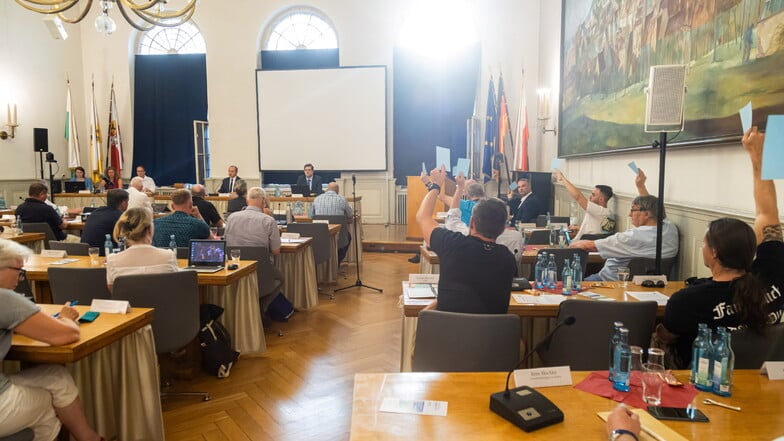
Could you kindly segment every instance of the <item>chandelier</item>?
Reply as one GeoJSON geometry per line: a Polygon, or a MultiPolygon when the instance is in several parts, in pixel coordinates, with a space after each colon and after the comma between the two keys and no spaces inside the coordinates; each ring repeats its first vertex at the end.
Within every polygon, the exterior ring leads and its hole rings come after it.
{"type": "MultiPolygon", "coordinates": [[[[170,10],[166,8],[168,0],[98,0],[102,13],[95,19],[95,29],[110,36],[116,29],[116,23],[107,13],[116,5],[121,14],[132,27],[140,31],[147,31],[156,26],[167,27],[175,27],[189,21],[195,11],[197,0],[182,0],[185,4],[180,10],[170,10]]],[[[59,19],[65,22],[73,24],[78,23],[83,20],[92,7],[93,0],[84,0],[80,2],[85,6],[73,17],[66,16],[65,12],[77,5],[81,0],[15,0],[19,4],[29,10],[44,14],[56,14],[59,19]]]]}

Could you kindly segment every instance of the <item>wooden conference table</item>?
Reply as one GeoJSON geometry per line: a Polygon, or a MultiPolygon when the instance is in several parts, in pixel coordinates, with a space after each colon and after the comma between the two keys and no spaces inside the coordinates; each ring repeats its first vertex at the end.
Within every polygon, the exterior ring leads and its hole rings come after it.
{"type": "MultiPolygon", "coordinates": [[[[389,374],[371,373],[355,374],[350,440],[355,441],[402,440],[483,440],[487,441],[516,439],[537,440],[607,440],[604,423],[596,413],[610,411],[617,406],[616,402],[569,386],[549,387],[537,389],[563,411],[565,421],[530,433],[525,432],[489,410],[489,395],[503,390],[506,376],[505,372],[487,373],[395,373],[389,374]],[[385,397],[412,400],[435,400],[448,402],[447,416],[424,416],[380,412],[379,407],[385,397]]],[[[784,405],[784,381],[770,381],[755,370],[736,370],[734,374],[732,396],[726,398],[700,391],[693,403],[710,418],[710,423],[698,423],[667,421],[654,421],[650,423],[664,439],[672,440],[681,434],[685,439],[704,440],[722,440],[739,439],[771,440],[784,434],[784,420],[781,416],[784,405]],[[743,408],[741,412],[701,404],[704,398],[710,398],[743,408]]],[[[587,376],[590,372],[572,372],[573,383],[577,384],[587,376]]],[[[680,371],[675,374],[683,381],[688,383],[688,372],[680,371]]],[[[643,432],[639,441],[653,441],[652,437],[643,432]]]]}
{"type": "Polygon", "coordinates": [[[18,234],[7,229],[2,233],[0,233],[0,237],[25,245],[33,250],[34,252],[39,253],[44,247],[43,245],[45,237],[45,233],[33,232],[18,234]]]}
{"type": "MultiPolygon", "coordinates": [[[[215,304],[225,309],[219,320],[229,331],[236,349],[245,354],[265,352],[266,348],[258,298],[258,280],[256,270],[256,261],[248,260],[241,260],[239,269],[231,271],[224,269],[214,273],[198,273],[198,282],[201,302],[215,304]]],[[[31,255],[25,263],[24,267],[27,272],[27,277],[31,282],[36,302],[41,303],[52,303],[47,269],[54,263],[63,259],[31,255]]],[[[74,268],[91,268],[88,256],[69,256],[74,262],[55,265],[59,267],[74,268]]],[[[181,258],[177,264],[183,269],[187,264],[187,260],[181,258]]]]}
{"type": "MultiPolygon", "coordinates": [[[[159,392],[160,385],[157,358],[152,330],[153,310],[148,308],[134,308],[129,314],[113,314],[103,313],[92,323],[80,324],[81,339],[77,342],[67,345],[54,347],[19,335],[13,335],[12,345],[6,359],[30,363],[52,363],[65,364],[76,382],[89,424],[109,439],[132,440],[164,440],[163,420],[159,392]]],[[[41,304],[42,311],[52,314],[60,310],[61,306],[41,304]]],[[[76,309],[82,314],[88,310],[89,306],[76,305],[76,309]]],[[[10,374],[20,366],[6,363],[10,374]]]]}
{"type": "MultiPolygon", "coordinates": [[[[401,372],[411,371],[411,352],[416,331],[418,313],[435,299],[411,299],[403,292],[402,299],[403,319],[401,341],[401,372]]],[[[629,283],[626,289],[620,287],[619,282],[583,282],[583,286],[589,291],[620,301],[637,301],[636,299],[625,294],[626,291],[652,292],[657,291],[669,297],[686,285],[681,281],[670,281],[665,288],[647,288],[629,283]],[[602,287],[593,287],[599,283],[602,287]]],[[[533,304],[519,303],[511,296],[508,313],[519,315],[523,320],[523,338],[528,342],[528,347],[532,347],[534,332],[532,319],[554,318],[558,315],[559,304],[533,304]]],[[[537,295],[550,293],[536,290],[515,291],[511,294],[530,294],[537,295]]],[[[582,301],[597,301],[578,295],[563,296],[564,299],[574,299],[582,301]]],[[[665,306],[658,306],[657,317],[663,317],[665,306]]],[[[542,332],[547,332],[546,327],[542,332]]]]}

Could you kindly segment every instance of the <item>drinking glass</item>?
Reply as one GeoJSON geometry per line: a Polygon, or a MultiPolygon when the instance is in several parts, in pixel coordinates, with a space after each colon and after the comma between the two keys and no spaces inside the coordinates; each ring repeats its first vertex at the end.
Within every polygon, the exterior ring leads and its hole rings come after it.
{"type": "Polygon", "coordinates": [[[549,243],[550,247],[554,247],[558,245],[558,241],[559,231],[555,229],[551,229],[553,230],[550,230],[550,234],[549,243]]]}
{"type": "Polygon", "coordinates": [[[240,250],[235,248],[236,249],[231,249],[230,254],[232,262],[232,263],[239,264],[240,260],[241,253],[240,250]]]}
{"type": "Polygon", "coordinates": [[[651,406],[659,406],[661,403],[661,393],[664,382],[663,377],[664,371],[664,367],[661,365],[653,363],[646,363],[643,365],[642,376],[642,401],[651,406]]]}
{"type": "Polygon", "coordinates": [[[623,267],[617,267],[617,273],[618,279],[621,283],[621,287],[625,289],[628,285],[628,283],[630,276],[630,271],[628,267],[621,266],[623,267]]]}
{"type": "Polygon", "coordinates": [[[664,361],[664,357],[665,353],[663,349],[657,348],[648,348],[647,363],[656,364],[664,366],[665,365],[664,361]]]}
{"type": "Polygon", "coordinates": [[[88,249],[88,253],[90,260],[90,266],[94,266],[98,265],[100,261],[99,260],[100,248],[98,247],[91,247],[89,248],[88,249]]]}
{"type": "Polygon", "coordinates": [[[212,237],[214,238],[218,238],[218,228],[216,227],[210,227],[210,232],[212,237]]]}

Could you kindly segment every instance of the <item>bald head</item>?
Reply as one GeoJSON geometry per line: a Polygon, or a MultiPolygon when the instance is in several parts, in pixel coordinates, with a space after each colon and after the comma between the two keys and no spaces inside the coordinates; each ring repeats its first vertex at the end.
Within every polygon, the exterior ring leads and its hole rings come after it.
{"type": "Polygon", "coordinates": [[[200,197],[204,198],[206,194],[204,186],[200,184],[196,184],[191,187],[191,192],[192,196],[200,197]]]}
{"type": "Polygon", "coordinates": [[[335,193],[339,193],[339,184],[336,182],[330,182],[327,187],[327,191],[334,191],[335,193]]]}
{"type": "Polygon", "coordinates": [[[139,191],[142,191],[143,187],[143,180],[141,177],[137,176],[132,178],[129,185],[139,191]]]}

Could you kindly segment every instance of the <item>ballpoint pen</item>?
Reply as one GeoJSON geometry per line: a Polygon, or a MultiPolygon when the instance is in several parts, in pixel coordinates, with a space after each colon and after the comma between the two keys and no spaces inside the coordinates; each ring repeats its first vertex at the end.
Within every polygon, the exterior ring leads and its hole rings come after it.
{"type": "MultiPolygon", "coordinates": [[[[68,306],[71,307],[72,307],[78,304],[78,300],[74,300],[74,301],[69,302],[68,306]]],[[[54,318],[58,318],[60,316],[60,312],[58,312],[53,315],[54,318]]]]}

